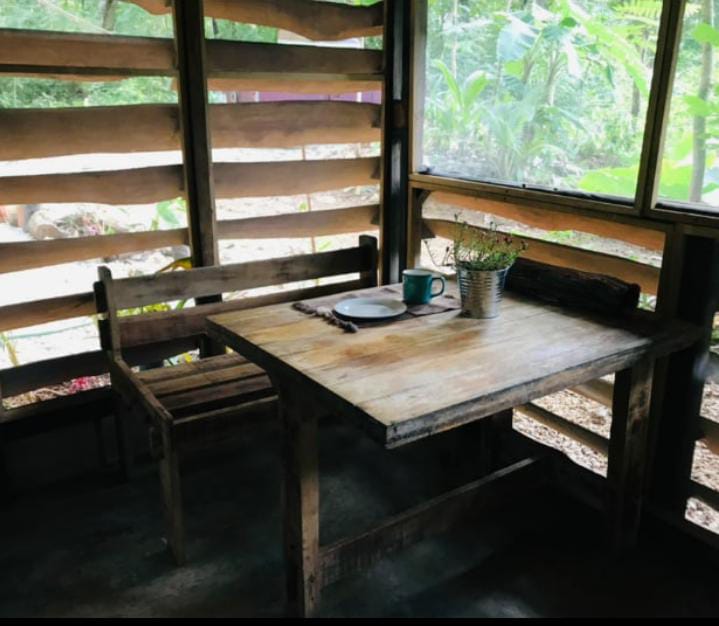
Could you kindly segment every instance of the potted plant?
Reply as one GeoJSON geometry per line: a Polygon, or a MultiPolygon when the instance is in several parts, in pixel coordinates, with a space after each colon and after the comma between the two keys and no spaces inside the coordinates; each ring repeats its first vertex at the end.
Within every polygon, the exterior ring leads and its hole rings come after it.
{"type": "Polygon", "coordinates": [[[453,260],[459,283],[463,314],[469,317],[481,319],[497,317],[507,273],[518,257],[527,247],[525,242],[508,234],[498,232],[494,223],[490,230],[484,230],[457,220],[457,227],[453,247],[453,260]]]}

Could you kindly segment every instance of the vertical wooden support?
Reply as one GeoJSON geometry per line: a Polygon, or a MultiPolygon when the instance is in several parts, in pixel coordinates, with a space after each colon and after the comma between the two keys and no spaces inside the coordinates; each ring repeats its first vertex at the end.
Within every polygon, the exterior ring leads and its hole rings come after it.
{"type": "Polygon", "coordinates": [[[631,547],[637,539],[647,468],[648,434],[653,366],[653,361],[645,358],[632,368],[618,372],[615,377],[607,481],[607,521],[610,540],[615,548],[631,547]]]}
{"type": "Polygon", "coordinates": [[[673,355],[663,363],[654,394],[652,423],[656,425],[656,432],[652,433],[654,454],[652,461],[651,488],[650,495],[655,505],[682,518],[689,492],[689,484],[696,436],[699,430],[699,420],[713,318],[719,306],[719,240],[681,234],[675,245],[673,258],[666,259],[680,268],[670,284],[665,284],[659,298],[665,297],[664,314],[697,324],[703,329],[703,336],[694,346],[673,355]]]}
{"type": "Polygon", "coordinates": [[[293,616],[310,617],[316,615],[319,605],[322,582],[321,577],[319,543],[319,496],[317,424],[317,416],[310,401],[293,387],[273,380],[279,397],[283,434],[284,487],[283,496],[285,532],[285,552],[287,579],[287,598],[289,614],[293,616]]]}
{"type": "Polygon", "coordinates": [[[411,188],[409,194],[409,206],[408,229],[407,240],[408,244],[407,257],[407,266],[412,268],[421,266],[422,241],[427,237],[428,233],[423,221],[423,205],[429,196],[430,192],[421,189],[411,188]]]}
{"type": "MultiPolygon", "coordinates": [[[[193,267],[211,266],[219,264],[211,141],[207,79],[207,66],[204,27],[204,0],[173,0],[173,14],[177,63],[182,147],[184,163],[184,185],[187,203],[189,235],[193,267]]],[[[227,351],[220,344],[204,339],[200,345],[201,356],[220,355],[227,351]]],[[[197,304],[222,301],[222,295],[196,299],[197,304]]]]}
{"type": "Polygon", "coordinates": [[[164,517],[165,517],[168,546],[177,565],[184,565],[186,558],[184,524],[178,454],[177,448],[174,438],[174,432],[171,424],[167,423],[161,425],[162,447],[162,457],[159,463],[159,472],[162,490],[164,517]]]}
{"type": "Polygon", "coordinates": [[[383,284],[398,282],[406,266],[407,248],[409,141],[410,41],[411,21],[410,0],[394,0],[384,3],[385,16],[384,31],[384,89],[381,193],[381,215],[380,219],[381,241],[381,278],[383,284]]]}
{"type": "Polygon", "coordinates": [[[359,240],[360,247],[365,247],[369,249],[371,257],[371,265],[372,269],[368,271],[360,273],[360,279],[365,287],[375,287],[378,283],[378,242],[376,237],[367,235],[360,235],[359,240]]]}
{"type": "Polygon", "coordinates": [[[410,78],[411,82],[409,128],[410,150],[410,169],[411,173],[423,171],[423,143],[425,108],[426,58],[427,54],[426,43],[428,20],[428,0],[412,0],[411,5],[411,28],[410,35],[411,57],[410,78]]]}

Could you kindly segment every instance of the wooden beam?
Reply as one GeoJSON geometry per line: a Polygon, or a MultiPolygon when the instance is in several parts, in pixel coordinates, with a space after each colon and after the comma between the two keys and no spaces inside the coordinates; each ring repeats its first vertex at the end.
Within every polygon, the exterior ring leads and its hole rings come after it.
{"type": "MultiPolygon", "coordinates": [[[[0,204],[30,204],[84,202],[120,205],[154,203],[178,197],[182,192],[182,166],[170,165],[116,171],[0,177],[0,204]]],[[[347,159],[253,163],[216,163],[214,169],[216,195],[220,198],[263,197],[312,193],[356,186],[370,185],[378,183],[379,159],[375,158],[347,159]]]]}
{"type": "Polygon", "coordinates": [[[436,202],[482,212],[522,223],[528,226],[549,231],[560,231],[573,230],[618,240],[658,251],[663,249],[665,236],[662,231],[604,219],[566,212],[556,211],[535,207],[448,192],[433,192],[431,198],[436,202]]]}
{"type": "Polygon", "coordinates": [[[371,250],[367,246],[328,252],[195,269],[192,273],[184,272],[175,272],[115,280],[113,284],[118,308],[122,309],[137,307],[159,302],[167,302],[183,298],[200,298],[211,294],[242,290],[365,271],[372,268],[371,250]]]}
{"type": "MultiPolygon", "coordinates": [[[[382,85],[382,52],[374,50],[331,48],[297,45],[282,45],[214,40],[207,40],[208,77],[211,89],[228,90],[284,91],[310,93],[341,93],[378,90],[382,85]]],[[[116,80],[133,76],[176,76],[173,39],[76,34],[41,31],[0,29],[0,74],[82,81],[116,80]]]]}
{"type": "Polygon", "coordinates": [[[188,244],[187,229],[170,230],[72,238],[23,242],[0,243],[0,274],[85,260],[106,258],[128,253],[188,244]]]}
{"type": "Polygon", "coordinates": [[[609,440],[592,431],[566,419],[537,405],[531,403],[517,407],[517,410],[533,420],[550,428],[591,449],[595,452],[607,456],[609,448],[609,440]]]}
{"type": "MultiPolygon", "coordinates": [[[[0,109],[0,135],[5,139],[0,145],[0,160],[16,160],[80,154],[111,153],[125,153],[178,150],[180,146],[178,107],[173,105],[152,104],[146,105],[49,109],[0,109]]],[[[209,108],[213,148],[289,148],[310,144],[355,143],[378,141],[380,137],[380,109],[378,105],[347,102],[278,102],[213,105],[209,108]]]]}
{"type": "Polygon", "coordinates": [[[317,211],[232,220],[226,220],[218,222],[219,239],[266,239],[314,237],[371,231],[377,229],[376,221],[378,217],[379,205],[368,205],[339,209],[317,211]]]}
{"type": "Polygon", "coordinates": [[[92,292],[76,294],[27,302],[0,307],[0,332],[5,332],[19,328],[23,328],[55,321],[93,315],[96,311],[92,292]]]}
{"type": "Polygon", "coordinates": [[[411,31],[411,19],[410,2],[385,2],[384,13],[384,101],[382,123],[382,168],[380,229],[381,235],[380,249],[381,253],[380,271],[382,284],[400,281],[402,272],[406,267],[407,255],[409,144],[410,65],[411,61],[410,41],[411,31]]]}
{"type": "Polygon", "coordinates": [[[207,87],[207,59],[204,29],[204,0],[173,0],[172,8],[179,79],[179,93],[180,125],[183,152],[184,194],[186,198],[190,247],[193,267],[214,266],[220,261],[217,236],[213,163],[208,111],[209,107],[207,87]]]}
{"type": "MultiPolygon", "coordinates": [[[[130,347],[139,346],[160,341],[168,341],[176,338],[197,336],[205,332],[206,318],[211,315],[243,310],[285,302],[291,302],[334,294],[370,286],[359,279],[315,287],[285,291],[254,297],[244,297],[219,303],[186,308],[180,311],[162,312],[125,317],[120,320],[120,330],[122,345],[130,347]]],[[[101,325],[101,340],[104,333],[101,325]]]]}
{"type": "Polygon", "coordinates": [[[572,388],[572,391],[607,407],[611,407],[613,394],[613,384],[602,379],[598,379],[572,388]]]}
{"type": "MultiPolygon", "coordinates": [[[[382,2],[367,6],[351,6],[328,2],[318,2],[314,0],[243,0],[239,2],[232,0],[206,0],[206,15],[213,18],[262,25],[291,31],[312,40],[333,41],[359,37],[382,35],[382,2]]],[[[160,15],[169,13],[169,2],[165,0],[126,0],[138,5],[153,14],[160,15]]]]}
{"type": "Polygon", "coordinates": [[[700,417],[700,437],[711,451],[715,454],[719,456],[719,422],[716,422],[703,417],[700,417]]]}
{"type": "Polygon", "coordinates": [[[691,481],[690,486],[690,496],[695,498],[701,501],[719,513],[719,492],[713,489],[695,481],[691,481]]]}
{"type": "Polygon", "coordinates": [[[445,531],[476,507],[482,510],[495,507],[520,497],[517,493],[534,485],[542,480],[544,476],[540,469],[542,459],[527,459],[495,472],[485,477],[427,501],[405,512],[390,518],[374,528],[358,536],[342,540],[322,548],[320,553],[322,586],[326,586],[373,565],[387,555],[423,539],[445,531]]]}
{"type": "MultiPolygon", "coordinates": [[[[524,258],[562,267],[568,267],[587,272],[600,273],[616,277],[626,282],[639,284],[643,292],[656,294],[659,277],[659,268],[614,256],[598,252],[569,247],[528,237],[520,237],[528,244],[528,248],[523,254],[524,258]]],[[[453,239],[456,226],[453,221],[428,219],[424,221],[432,233],[443,238],[453,239]]]]}

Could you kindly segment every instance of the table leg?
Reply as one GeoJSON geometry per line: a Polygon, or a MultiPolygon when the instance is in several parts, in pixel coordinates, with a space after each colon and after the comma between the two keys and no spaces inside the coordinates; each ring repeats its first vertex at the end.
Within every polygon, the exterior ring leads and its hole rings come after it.
{"type": "Polygon", "coordinates": [[[616,550],[633,546],[637,540],[647,464],[650,398],[654,362],[646,358],[628,369],[618,372],[615,377],[607,481],[607,520],[609,539],[616,550]]]}
{"type": "Polygon", "coordinates": [[[311,403],[294,389],[276,385],[279,395],[283,434],[284,491],[284,530],[288,608],[292,616],[310,617],[316,614],[319,605],[321,584],[320,575],[319,532],[319,494],[317,428],[317,415],[311,403]]]}

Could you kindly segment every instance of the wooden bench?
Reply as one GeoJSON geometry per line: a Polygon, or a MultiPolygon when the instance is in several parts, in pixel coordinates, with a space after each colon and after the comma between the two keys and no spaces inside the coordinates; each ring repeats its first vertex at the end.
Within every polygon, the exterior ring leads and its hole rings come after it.
{"type": "Polygon", "coordinates": [[[116,280],[107,268],[101,267],[95,289],[98,312],[103,318],[100,324],[101,342],[107,351],[112,387],[116,394],[116,420],[123,470],[129,476],[134,459],[129,426],[134,410],[149,418],[154,450],[158,453],[169,546],[178,565],[186,560],[178,456],[179,448],[186,439],[195,442],[206,434],[220,438],[234,424],[271,418],[276,414],[276,396],[268,377],[261,369],[240,356],[209,348],[207,357],[193,362],[141,372],[134,372],[124,358],[124,352],[139,345],[158,342],[193,340],[208,343],[204,335],[206,315],[250,308],[271,303],[295,300],[377,285],[377,241],[374,237],[361,236],[359,247],[331,252],[116,280]],[[327,285],[223,302],[206,302],[219,294],[359,272],[359,278],[327,285]],[[196,306],[174,311],[123,316],[120,312],[162,302],[182,301],[194,298],[196,306]]]}

